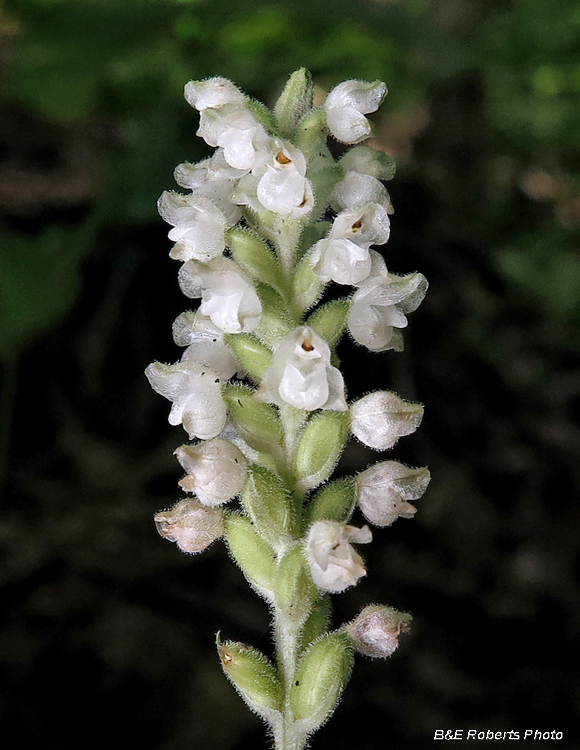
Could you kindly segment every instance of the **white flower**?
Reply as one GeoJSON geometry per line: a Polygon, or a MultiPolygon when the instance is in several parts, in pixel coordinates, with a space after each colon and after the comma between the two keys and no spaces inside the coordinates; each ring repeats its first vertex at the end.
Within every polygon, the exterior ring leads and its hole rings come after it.
{"type": "Polygon", "coordinates": [[[186,84],[184,88],[184,94],[186,101],[200,112],[208,108],[216,108],[228,104],[241,104],[245,103],[246,99],[245,95],[230,81],[221,77],[215,77],[202,81],[191,81],[186,84]]]}
{"type": "Polygon", "coordinates": [[[224,438],[238,447],[249,463],[257,463],[259,459],[259,452],[249,446],[240,435],[237,429],[230,419],[228,418],[224,427],[219,437],[224,438]]]}
{"type": "Polygon", "coordinates": [[[154,518],[157,529],[161,536],[176,543],[182,551],[192,554],[201,552],[223,535],[223,513],[221,509],[211,508],[204,506],[194,498],[180,500],[171,510],[157,513],[154,518]]]}
{"type": "Polygon", "coordinates": [[[304,154],[286,141],[271,138],[252,169],[252,173],[241,178],[233,198],[239,205],[247,205],[255,211],[269,210],[281,215],[298,218],[307,214],[313,208],[314,198],[311,185],[305,175],[307,164],[304,154]]]}
{"type": "Polygon", "coordinates": [[[344,394],[344,383],[341,372],[329,363],[331,355],[329,344],[311,328],[306,325],[292,331],[283,338],[273,356],[272,364],[266,372],[260,388],[255,395],[258,400],[282,406],[286,404],[305,410],[326,409],[341,411],[347,410],[344,394]]]}
{"type": "Polygon", "coordinates": [[[199,312],[209,317],[214,325],[224,333],[250,332],[256,328],[260,321],[262,310],[261,303],[253,286],[234,261],[228,258],[221,257],[204,264],[191,261],[182,266],[178,275],[179,285],[185,295],[192,298],[202,297],[199,312]]]}
{"type": "Polygon", "coordinates": [[[401,333],[397,330],[408,326],[405,314],[415,311],[424,298],[428,285],[423,274],[415,273],[402,277],[389,274],[382,256],[371,249],[372,266],[370,274],[361,284],[353,296],[347,322],[349,330],[355,341],[374,351],[381,351],[389,349],[402,350],[403,344],[401,333]]]}
{"type": "Polygon", "coordinates": [[[372,271],[372,259],[369,249],[371,245],[387,243],[390,231],[390,222],[386,209],[377,203],[371,203],[366,206],[340,213],[335,219],[328,238],[321,240],[314,245],[310,259],[314,272],[324,281],[333,280],[337,283],[355,285],[364,281],[372,271]]]}
{"type": "Polygon", "coordinates": [[[339,162],[341,167],[347,172],[351,171],[373,177],[379,180],[389,180],[395,175],[395,164],[394,159],[383,152],[364,145],[359,145],[347,151],[341,158],[339,162]]]}
{"type": "Polygon", "coordinates": [[[359,474],[355,480],[355,492],[359,506],[366,520],[377,526],[390,526],[398,517],[411,518],[416,512],[416,508],[407,501],[420,498],[426,490],[430,480],[430,474],[427,468],[411,468],[394,461],[385,461],[374,465],[359,474]]]}
{"type": "Polygon", "coordinates": [[[201,195],[212,201],[224,215],[228,226],[234,226],[241,217],[241,211],[232,198],[236,180],[245,174],[245,171],[230,167],[225,160],[222,149],[218,149],[213,156],[198,163],[193,164],[185,162],[177,166],[174,172],[175,181],[182,187],[191,190],[195,196],[201,195]]]}
{"type": "Polygon", "coordinates": [[[170,257],[183,261],[195,260],[207,261],[222,254],[225,248],[225,239],[226,219],[223,213],[213,202],[203,195],[183,195],[174,192],[164,191],[160,197],[157,204],[159,213],[164,220],[175,227],[168,234],[169,239],[176,242],[170,253],[170,257]]]}
{"type": "Polygon", "coordinates": [[[191,360],[205,365],[211,369],[223,380],[228,380],[238,371],[239,365],[231,349],[224,343],[224,333],[211,322],[210,318],[197,312],[188,311],[180,315],[173,323],[173,337],[176,345],[187,347],[182,356],[182,361],[191,360]]]}
{"type": "Polygon", "coordinates": [[[410,623],[412,619],[411,615],[397,611],[393,608],[379,605],[369,605],[363,609],[356,619],[344,628],[351,639],[354,649],[360,653],[375,658],[386,658],[392,655],[398,646],[398,635],[408,632],[410,623]]]}
{"type": "Polygon", "coordinates": [[[214,506],[223,505],[241,492],[247,471],[247,462],[240,450],[228,440],[217,437],[211,440],[195,445],[184,445],[176,449],[174,454],[188,475],[178,483],[184,491],[195,493],[203,505],[214,506]]]}
{"type": "Polygon", "coordinates": [[[351,431],[362,443],[376,450],[388,450],[395,444],[400,437],[413,433],[418,427],[423,416],[423,407],[418,404],[409,403],[400,398],[396,394],[386,391],[377,391],[361,398],[350,406],[351,420],[351,431]]]}
{"type": "Polygon", "coordinates": [[[210,146],[223,148],[224,158],[228,165],[237,169],[248,171],[254,167],[268,140],[265,129],[245,106],[233,104],[227,104],[217,108],[209,108],[202,111],[197,135],[203,138],[210,146]]]}
{"type": "Polygon", "coordinates": [[[367,526],[360,529],[355,527],[334,521],[317,521],[311,526],[306,539],[306,554],[314,583],[320,590],[334,593],[338,593],[353,585],[366,574],[362,559],[349,543],[369,543],[372,539],[372,533],[367,526]]]}
{"type": "Polygon", "coordinates": [[[225,426],[227,412],[226,405],[221,393],[220,379],[216,373],[202,364],[192,361],[185,361],[170,365],[165,365],[157,362],[148,366],[145,373],[153,389],[158,393],[173,402],[168,421],[172,425],[183,424],[190,438],[210,439],[217,436],[225,426]]]}
{"type": "Polygon", "coordinates": [[[337,85],[328,95],[324,104],[327,117],[327,125],[332,135],[338,140],[348,144],[356,144],[368,137],[371,133],[370,123],[364,115],[376,111],[380,105],[387,92],[386,84],[379,82],[369,83],[363,81],[351,80],[337,85]]]}
{"type": "Polygon", "coordinates": [[[358,208],[370,203],[380,204],[387,213],[391,208],[391,202],[387,191],[383,184],[377,179],[369,175],[360,173],[353,171],[348,171],[343,179],[336,186],[332,196],[333,200],[338,206],[344,210],[358,208]]]}

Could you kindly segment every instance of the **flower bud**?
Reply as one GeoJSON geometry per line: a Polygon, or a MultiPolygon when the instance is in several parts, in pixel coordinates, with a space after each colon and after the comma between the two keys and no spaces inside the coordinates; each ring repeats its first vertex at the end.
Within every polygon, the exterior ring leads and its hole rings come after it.
{"type": "Polygon", "coordinates": [[[223,671],[249,707],[268,722],[272,718],[272,714],[281,710],[282,698],[282,687],[276,669],[266,657],[256,649],[248,647],[244,644],[228,641],[221,643],[218,636],[218,651],[223,671]]]}
{"type": "Polygon", "coordinates": [[[315,304],[321,296],[327,283],[320,278],[314,271],[311,264],[310,256],[306,256],[300,263],[296,269],[292,283],[293,285],[293,293],[297,304],[301,310],[306,310],[315,304]]]}
{"type": "Polygon", "coordinates": [[[387,450],[393,447],[400,437],[411,434],[418,428],[423,416],[423,409],[421,405],[407,402],[400,398],[394,393],[386,391],[379,391],[367,395],[352,404],[350,408],[351,420],[351,431],[362,443],[376,450],[387,450]]]}
{"type": "Polygon", "coordinates": [[[332,473],[338,461],[348,437],[349,416],[347,412],[327,411],[315,416],[308,422],[299,439],[295,454],[295,471],[300,488],[304,490],[312,489],[326,480],[332,473]]]}
{"type": "Polygon", "coordinates": [[[233,444],[219,436],[211,440],[195,445],[184,445],[178,448],[174,453],[188,475],[178,483],[184,491],[195,493],[200,501],[206,506],[216,506],[226,503],[240,493],[247,473],[247,462],[241,451],[233,444]]]}
{"type": "Polygon", "coordinates": [[[160,535],[170,541],[174,541],[182,551],[193,554],[203,551],[223,534],[223,515],[221,509],[209,508],[203,505],[195,498],[181,500],[168,511],[157,513],[154,517],[155,524],[160,535]]]}
{"type": "Polygon", "coordinates": [[[227,515],[225,522],[225,537],[230,551],[234,559],[255,591],[268,601],[273,601],[275,562],[274,552],[268,543],[259,536],[249,518],[236,513],[227,515]]]}
{"type": "Polygon", "coordinates": [[[352,669],[353,658],[348,636],[342,632],[334,632],[323,636],[312,644],[304,654],[298,665],[290,695],[291,706],[296,720],[302,724],[301,729],[311,731],[322,724],[334,710],[347,683],[352,669]]]}
{"type": "Polygon", "coordinates": [[[294,524],[294,514],[290,495],[279,476],[263,466],[253,465],[249,469],[242,493],[242,503],[253,523],[257,532],[275,549],[291,541],[294,524]]]}
{"type": "Polygon", "coordinates": [[[426,490],[430,480],[430,474],[427,468],[411,468],[395,461],[384,461],[374,465],[359,474],[355,480],[355,492],[359,506],[364,516],[370,523],[381,527],[391,525],[398,517],[411,518],[416,512],[416,508],[407,501],[420,498],[426,490]]]}
{"type": "Polygon", "coordinates": [[[376,605],[369,605],[362,610],[358,617],[344,628],[350,639],[353,647],[359,653],[375,658],[385,658],[391,656],[398,647],[398,636],[409,631],[409,624],[412,619],[411,615],[399,612],[391,607],[376,605]]]}
{"type": "Polygon", "coordinates": [[[280,131],[284,137],[291,138],[300,119],[311,109],[313,100],[313,87],[311,73],[304,68],[300,68],[291,75],[274,108],[274,114],[280,131]]]}
{"type": "Polygon", "coordinates": [[[358,579],[366,575],[366,571],[361,558],[349,542],[362,543],[369,543],[372,539],[372,534],[368,527],[358,528],[334,521],[317,521],[311,526],[307,536],[305,550],[314,582],[320,590],[332,593],[338,593],[357,583],[358,579]]]}

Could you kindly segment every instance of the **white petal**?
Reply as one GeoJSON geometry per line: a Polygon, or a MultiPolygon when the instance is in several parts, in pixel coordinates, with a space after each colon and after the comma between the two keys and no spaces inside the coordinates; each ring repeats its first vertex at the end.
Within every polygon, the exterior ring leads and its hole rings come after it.
{"type": "Polygon", "coordinates": [[[184,95],[187,102],[193,107],[201,111],[207,108],[213,108],[222,106],[228,104],[243,104],[246,98],[242,92],[230,81],[224,78],[219,77],[215,77],[202,81],[191,81],[186,84],[184,90],[184,95]]]}

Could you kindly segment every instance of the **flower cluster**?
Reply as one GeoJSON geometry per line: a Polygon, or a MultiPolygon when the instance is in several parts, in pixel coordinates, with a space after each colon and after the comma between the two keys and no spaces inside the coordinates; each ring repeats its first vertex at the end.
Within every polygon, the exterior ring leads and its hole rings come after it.
{"type": "Polygon", "coordinates": [[[175,171],[176,183],[188,193],[164,192],[157,203],[161,217],[170,225],[171,257],[179,262],[178,283],[185,297],[200,301],[196,309],[183,312],[172,325],[175,343],[185,349],[175,364],[152,363],[145,372],[154,390],[172,402],[168,422],[183,426],[191,441],[174,452],[185,474],[178,484],[187,496],[155,518],[159,533],[189,553],[199,552],[224,535],[232,555],[255,590],[271,604],[276,626],[287,641],[276,668],[257,651],[229,643],[221,665],[250,706],[272,726],[277,748],[299,747],[332,710],[346,681],[351,647],[371,656],[391,655],[410,617],[382,607],[367,608],[350,626],[328,633],[325,619],[317,616],[328,593],[339,593],[367,574],[363,560],[352,545],[370,543],[372,531],[349,524],[357,505],[367,522],[382,528],[416,513],[410,501],[418,499],[427,487],[430,472],[390,460],[379,462],[350,480],[328,481],[351,433],[371,449],[385,451],[418,427],[424,409],[388,391],[373,392],[349,404],[335,349],[346,329],[357,343],[373,351],[402,350],[406,315],[419,307],[428,285],[421,273],[399,276],[389,272],[383,255],[373,248],[389,242],[392,207],[384,182],[394,175],[393,159],[362,143],[373,131],[366,115],[376,111],[387,93],[382,82],[345,81],[332,89],[321,107],[314,107],[311,77],[303,69],[292,75],[272,114],[223,77],[187,83],[184,97],[199,113],[198,135],[216,151],[199,164],[182,163],[175,171]],[[338,683],[335,669],[324,690],[303,688],[311,672],[324,673],[330,650],[345,667],[338,683]],[[349,298],[318,303],[330,281],[352,289],[349,298]],[[329,135],[353,148],[335,161],[326,141],[329,135]],[[240,497],[239,510],[227,505],[240,497]]]}

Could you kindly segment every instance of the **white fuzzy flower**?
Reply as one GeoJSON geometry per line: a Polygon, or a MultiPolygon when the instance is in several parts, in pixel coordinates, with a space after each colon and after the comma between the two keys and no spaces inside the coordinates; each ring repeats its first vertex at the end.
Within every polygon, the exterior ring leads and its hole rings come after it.
{"type": "Polygon", "coordinates": [[[226,218],[216,204],[203,195],[184,195],[174,192],[164,191],[160,197],[157,204],[159,213],[163,219],[175,227],[168,234],[169,239],[176,242],[170,253],[170,257],[183,261],[195,260],[208,261],[222,254],[225,248],[225,242],[226,218]]]}
{"type": "Polygon", "coordinates": [[[398,646],[398,635],[408,632],[410,623],[412,619],[411,615],[397,611],[393,608],[379,605],[370,605],[365,607],[355,620],[345,626],[345,630],[351,639],[354,649],[360,653],[375,658],[386,658],[392,655],[398,646]]]}
{"type": "Polygon", "coordinates": [[[374,465],[359,474],[355,480],[355,492],[359,506],[365,518],[371,523],[377,526],[390,526],[398,517],[411,518],[416,512],[416,508],[407,501],[419,499],[426,490],[430,480],[430,474],[427,468],[411,468],[394,461],[384,461],[374,465]]]}
{"type": "Polygon", "coordinates": [[[211,146],[223,148],[224,158],[228,165],[237,169],[249,171],[255,166],[268,140],[265,129],[245,106],[233,104],[227,104],[217,108],[209,108],[202,111],[197,135],[201,137],[211,146]]]}
{"type": "Polygon", "coordinates": [[[188,311],[180,315],[173,323],[173,337],[176,345],[187,347],[182,356],[182,361],[191,360],[205,365],[211,369],[223,380],[228,380],[238,371],[239,365],[231,349],[224,343],[224,333],[211,322],[210,318],[197,312],[188,311]]]}
{"type": "Polygon", "coordinates": [[[364,115],[376,111],[387,93],[386,85],[379,81],[371,83],[362,81],[350,80],[339,84],[329,93],[324,104],[326,112],[328,128],[333,136],[338,140],[348,144],[356,144],[368,137],[371,133],[370,123],[364,115]]]}
{"type": "Polygon", "coordinates": [[[340,213],[335,219],[328,237],[315,244],[310,257],[313,270],[324,281],[334,280],[336,283],[354,285],[359,284],[367,278],[372,269],[372,258],[369,249],[371,245],[387,243],[390,231],[390,222],[386,209],[377,203],[371,203],[366,206],[340,213]]]}
{"type": "Polygon", "coordinates": [[[422,405],[406,402],[390,391],[378,391],[367,395],[356,401],[350,406],[351,420],[351,431],[362,443],[376,450],[388,450],[395,444],[400,437],[411,434],[418,428],[423,416],[423,409],[422,405]]]}
{"type": "Polygon", "coordinates": [[[204,505],[213,506],[223,505],[241,492],[247,471],[247,462],[240,450],[234,444],[218,436],[211,440],[195,445],[184,445],[176,449],[174,454],[188,475],[178,483],[184,491],[194,493],[204,505]]]}
{"type": "Polygon", "coordinates": [[[159,534],[170,541],[174,541],[182,551],[192,554],[198,553],[204,550],[223,534],[223,513],[221,509],[207,507],[194,498],[180,500],[170,511],[156,513],[154,520],[159,534]]]}
{"type": "Polygon", "coordinates": [[[204,264],[191,261],[181,267],[178,277],[180,288],[185,295],[192,298],[202,297],[199,312],[209,317],[214,325],[224,333],[250,332],[256,328],[261,318],[262,306],[254,287],[234,261],[228,258],[221,257],[204,264]]]}
{"type": "Polygon", "coordinates": [[[344,395],[344,383],[341,372],[329,363],[331,355],[329,344],[311,328],[306,325],[292,331],[283,338],[273,356],[272,364],[265,374],[260,388],[255,395],[258,400],[276,404],[280,406],[287,404],[303,410],[328,409],[342,411],[348,410],[344,395]]]}
{"type": "Polygon", "coordinates": [[[221,393],[220,378],[214,371],[202,364],[192,361],[184,361],[171,365],[167,365],[156,362],[148,366],[145,373],[153,389],[158,393],[173,402],[168,421],[172,425],[182,424],[190,438],[210,439],[217,436],[225,426],[227,412],[226,405],[221,393]]]}
{"type": "Polygon", "coordinates": [[[186,84],[184,88],[184,94],[186,101],[200,112],[208,108],[215,108],[223,106],[227,104],[244,104],[246,100],[245,95],[230,80],[220,77],[215,77],[201,81],[191,81],[186,84]]]}
{"type": "Polygon", "coordinates": [[[371,249],[372,266],[370,274],[361,284],[353,296],[347,322],[349,330],[355,341],[374,351],[393,349],[399,351],[403,348],[402,336],[399,330],[407,326],[406,314],[415,311],[425,296],[428,285],[423,274],[415,273],[403,277],[389,274],[382,256],[371,249]]]}
{"type": "Polygon", "coordinates": [[[271,138],[253,167],[252,172],[241,179],[234,194],[234,200],[241,205],[246,205],[256,211],[268,210],[281,215],[298,218],[307,214],[313,208],[314,200],[311,184],[305,175],[307,164],[304,154],[286,141],[271,138]]]}
{"type": "Polygon", "coordinates": [[[317,521],[311,526],[307,536],[305,550],[314,584],[321,590],[333,593],[338,593],[357,583],[358,579],[367,574],[361,558],[350,543],[369,543],[372,539],[372,533],[368,527],[358,528],[334,521],[317,521]]]}
{"type": "Polygon", "coordinates": [[[242,453],[250,463],[258,463],[259,457],[259,452],[249,446],[241,436],[232,421],[228,418],[224,427],[219,436],[219,437],[227,440],[239,448],[242,453]]]}
{"type": "Polygon", "coordinates": [[[217,149],[213,156],[198,163],[193,164],[185,162],[177,166],[174,173],[175,182],[182,187],[191,190],[195,196],[201,195],[212,201],[224,215],[228,226],[234,226],[241,217],[241,211],[232,198],[236,180],[246,173],[242,170],[237,170],[229,166],[225,160],[222,149],[217,149]]]}

